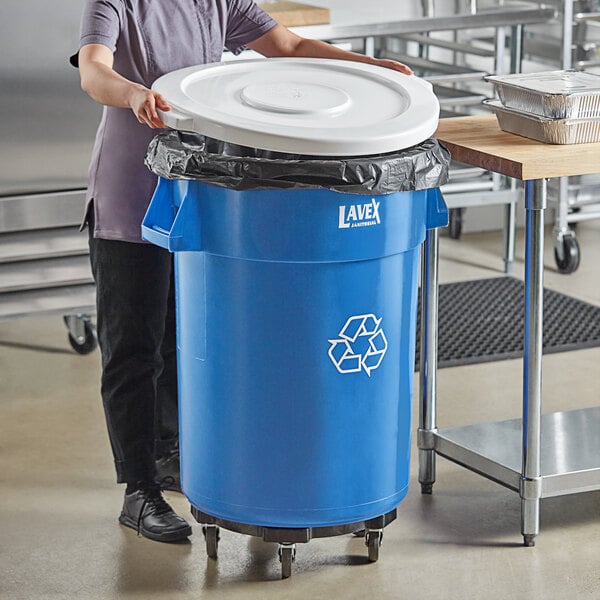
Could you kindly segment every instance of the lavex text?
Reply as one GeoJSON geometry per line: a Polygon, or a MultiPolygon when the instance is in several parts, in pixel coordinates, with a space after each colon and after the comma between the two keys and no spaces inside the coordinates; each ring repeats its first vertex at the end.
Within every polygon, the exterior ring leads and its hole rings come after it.
{"type": "Polygon", "coordinates": [[[339,206],[339,219],[338,228],[347,228],[376,225],[381,223],[380,219],[379,210],[380,203],[373,198],[370,203],[358,204],[347,206],[339,206]]]}

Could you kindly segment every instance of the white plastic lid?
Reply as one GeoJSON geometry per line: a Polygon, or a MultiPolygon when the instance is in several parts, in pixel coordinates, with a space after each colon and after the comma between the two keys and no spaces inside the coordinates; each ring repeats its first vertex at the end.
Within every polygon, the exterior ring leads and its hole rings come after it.
{"type": "Polygon", "coordinates": [[[355,62],[323,59],[270,58],[195,66],[168,73],[157,80],[152,87],[166,99],[173,110],[159,113],[164,122],[175,129],[193,131],[227,142],[273,151],[321,156],[355,156],[384,153],[408,148],[425,140],[436,131],[439,115],[439,104],[429,83],[421,79],[384,68],[355,62]]]}

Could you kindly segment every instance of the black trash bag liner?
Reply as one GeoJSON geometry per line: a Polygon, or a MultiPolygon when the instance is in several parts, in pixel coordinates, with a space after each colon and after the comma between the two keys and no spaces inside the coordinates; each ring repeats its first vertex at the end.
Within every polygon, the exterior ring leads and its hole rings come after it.
{"type": "Polygon", "coordinates": [[[281,188],[325,188],[353,194],[381,194],[435,188],[447,182],[450,153],[433,137],[413,147],[395,152],[359,157],[320,157],[280,153],[232,144],[189,132],[171,130],[156,136],[151,142],[146,155],[145,163],[156,175],[168,179],[193,179],[237,190],[255,190],[281,188]]]}

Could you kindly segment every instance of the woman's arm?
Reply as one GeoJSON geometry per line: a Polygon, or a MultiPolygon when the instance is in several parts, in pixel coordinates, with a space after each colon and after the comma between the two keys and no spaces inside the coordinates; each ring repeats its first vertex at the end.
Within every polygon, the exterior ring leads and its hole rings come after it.
{"type": "Polygon", "coordinates": [[[345,51],[325,42],[300,37],[293,33],[285,27],[278,24],[258,39],[248,44],[250,48],[268,57],[294,57],[338,59],[366,63],[392,69],[408,75],[413,73],[409,67],[399,62],[385,59],[378,59],[352,52],[345,51]]]}
{"type": "Polygon", "coordinates": [[[131,109],[140,123],[145,124],[152,128],[165,128],[166,126],[159,117],[156,108],[165,111],[171,110],[169,106],[161,95],[140,84],[134,83],[119,75],[113,68],[113,54],[109,48],[100,44],[89,44],[83,46],[79,52],[79,65],[82,89],[96,101],[105,105],[131,109]]]}
{"type": "MultiPolygon", "coordinates": [[[[82,89],[96,101],[107,106],[130,108],[140,123],[145,124],[152,128],[166,128],[156,110],[167,111],[171,108],[160,94],[141,85],[130,81],[113,70],[113,53],[108,47],[101,44],[86,44],[79,50],[79,65],[82,89]]],[[[407,74],[412,74],[412,70],[407,66],[393,60],[377,59],[360,54],[345,51],[323,42],[299,37],[281,25],[277,25],[264,35],[247,45],[252,49],[266,56],[273,57],[292,57],[327,58],[360,62],[381,66],[407,74]]]]}

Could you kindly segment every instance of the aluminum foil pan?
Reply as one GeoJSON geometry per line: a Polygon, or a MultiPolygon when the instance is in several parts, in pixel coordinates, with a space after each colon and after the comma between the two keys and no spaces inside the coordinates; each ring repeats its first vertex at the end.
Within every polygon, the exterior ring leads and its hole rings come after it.
{"type": "Polygon", "coordinates": [[[568,70],[486,77],[486,81],[492,82],[501,101],[504,106],[529,113],[554,119],[562,119],[600,117],[600,76],[592,73],[568,70]]]}
{"type": "Polygon", "coordinates": [[[571,119],[552,119],[519,111],[503,106],[501,102],[496,100],[485,100],[483,103],[493,109],[496,115],[500,128],[504,131],[515,134],[549,144],[570,144],[593,143],[600,141],[600,117],[571,119]]]}

